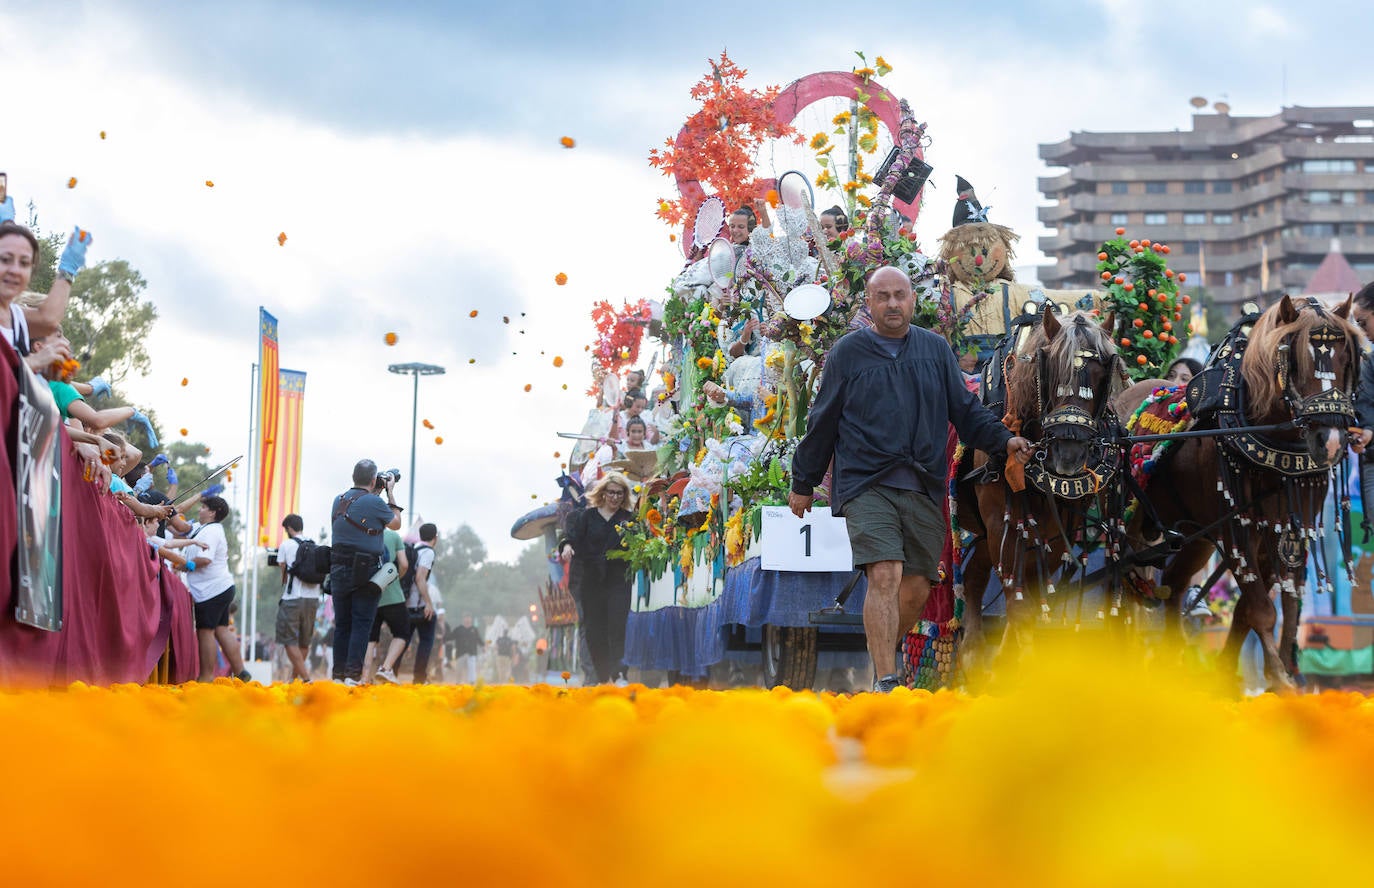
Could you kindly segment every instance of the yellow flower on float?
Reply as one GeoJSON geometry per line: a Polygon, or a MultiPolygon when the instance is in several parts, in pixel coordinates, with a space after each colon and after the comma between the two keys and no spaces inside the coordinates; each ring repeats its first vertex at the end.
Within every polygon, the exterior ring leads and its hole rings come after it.
{"type": "Polygon", "coordinates": [[[823,133],[817,133],[811,138],[809,145],[811,149],[818,150],[826,146],[829,141],[828,136],[823,133]]]}

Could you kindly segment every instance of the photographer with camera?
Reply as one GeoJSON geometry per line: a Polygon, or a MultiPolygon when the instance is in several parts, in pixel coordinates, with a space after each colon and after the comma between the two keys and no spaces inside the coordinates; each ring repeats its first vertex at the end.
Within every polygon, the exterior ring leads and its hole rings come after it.
{"type": "MultiPolygon", "coordinates": [[[[389,578],[376,579],[384,560],[383,530],[400,528],[402,508],[394,503],[393,489],[400,476],[398,469],[378,474],[375,463],[365,458],[356,464],[352,475],[353,487],[335,498],[331,512],[331,567],[329,580],[335,613],[333,678],[351,686],[361,684],[365,656],[371,629],[383,588],[390,583],[389,578]],[[377,492],[384,491],[385,500],[377,492]]],[[[394,575],[394,565],[387,565],[394,575]]]]}

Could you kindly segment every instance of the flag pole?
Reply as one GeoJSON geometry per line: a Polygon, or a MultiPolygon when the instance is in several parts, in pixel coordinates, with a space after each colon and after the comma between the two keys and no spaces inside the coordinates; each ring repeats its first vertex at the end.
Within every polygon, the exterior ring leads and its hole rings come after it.
{"type": "MultiPolygon", "coordinates": [[[[250,543],[255,537],[248,536],[252,531],[251,522],[257,520],[248,518],[249,514],[256,515],[256,511],[253,507],[253,490],[255,486],[253,468],[256,462],[254,440],[256,434],[258,385],[257,381],[259,368],[258,363],[252,363],[250,373],[250,419],[248,424],[249,446],[245,452],[248,465],[246,471],[242,476],[249,479],[245,492],[244,535],[243,557],[252,557],[254,569],[256,572],[256,549],[250,543]]],[[[244,654],[243,638],[248,618],[248,609],[246,599],[240,613],[244,621],[240,624],[239,642],[241,659],[244,654]]],[[[248,567],[244,564],[244,579],[248,580],[248,567]]],[[[245,588],[250,585],[245,581],[245,588]]]]}

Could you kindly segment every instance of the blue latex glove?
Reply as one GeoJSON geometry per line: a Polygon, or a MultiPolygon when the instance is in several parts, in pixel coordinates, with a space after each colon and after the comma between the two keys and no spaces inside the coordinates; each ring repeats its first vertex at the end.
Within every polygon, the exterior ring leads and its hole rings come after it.
{"type": "Polygon", "coordinates": [[[193,572],[197,569],[197,565],[195,561],[191,559],[187,559],[186,568],[187,572],[193,572]]]}
{"type": "Polygon", "coordinates": [[[145,472],[134,485],[134,489],[137,495],[147,492],[152,487],[153,481],[153,476],[149,473],[145,472]]]}
{"type": "Polygon", "coordinates": [[[166,474],[166,479],[169,486],[178,484],[178,477],[173,467],[169,465],[168,466],[166,474]]]}
{"type": "Polygon", "coordinates": [[[0,203],[0,222],[15,220],[15,205],[12,196],[7,195],[4,201],[0,203]]]}
{"type": "Polygon", "coordinates": [[[111,396],[112,392],[110,384],[99,377],[94,377],[89,382],[93,389],[92,398],[103,398],[111,396]]]}
{"type": "Polygon", "coordinates": [[[141,424],[146,431],[148,443],[150,448],[158,448],[158,440],[150,421],[146,416],[139,411],[135,411],[130,421],[141,424]]]}
{"type": "Polygon", "coordinates": [[[153,458],[148,465],[148,469],[153,469],[170,462],[165,454],[159,454],[153,458]]]}
{"type": "Polygon", "coordinates": [[[94,238],[89,231],[84,232],[78,227],[74,227],[73,231],[59,261],[58,271],[74,277],[86,266],[86,249],[94,238]]]}
{"type": "Polygon", "coordinates": [[[202,498],[219,495],[224,489],[224,485],[220,483],[216,483],[205,488],[202,494],[202,498]]]}

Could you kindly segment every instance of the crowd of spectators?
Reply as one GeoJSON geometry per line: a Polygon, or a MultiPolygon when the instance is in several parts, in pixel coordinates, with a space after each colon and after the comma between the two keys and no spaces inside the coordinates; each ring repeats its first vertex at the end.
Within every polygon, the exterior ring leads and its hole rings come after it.
{"type": "Polygon", "coordinates": [[[29,290],[43,257],[38,236],[14,219],[14,198],[7,192],[0,201],[0,334],[30,372],[46,385],[66,433],[58,446],[70,446],[83,467],[81,482],[92,484],[99,495],[112,498],[142,533],[148,558],[157,562],[159,570],[177,571],[182,576],[192,598],[199,657],[198,678],[209,681],[221,668],[220,654],[231,675],[248,680],[229,617],[236,590],[228,565],[228,544],[221,525],[230,512],[219,483],[178,496],[177,472],[163,453],[149,417],[134,407],[100,403],[112,398],[111,386],[100,377],[82,378],[80,361],[63,331],[74,281],[84,269],[93,234],[75,226],[56,263],[56,274],[47,294],[29,290]],[[162,484],[155,475],[162,468],[162,484]]]}

